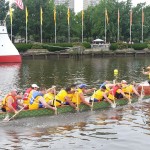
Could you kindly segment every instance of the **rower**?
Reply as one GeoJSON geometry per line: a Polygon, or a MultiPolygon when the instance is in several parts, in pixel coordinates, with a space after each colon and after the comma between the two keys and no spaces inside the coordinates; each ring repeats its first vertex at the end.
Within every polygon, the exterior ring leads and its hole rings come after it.
{"type": "Polygon", "coordinates": [[[78,88],[73,96],[72,101],[73,103],[77,104],[77,106],[79,109],[78,105],[81,103],[83,103],[88,106],[92,108],[92,105],[88,102],[85,100],[85,98],[84,94],[87,94],[92,92],[96,89],[95,88],[89,89],[87,89],[87,85],[85,84],[80,84],[78,87],[78,88]]]}
{"type": "Polygon", "coordinates": [[[139,98],[140,96],[140,95],[135,88],[134,85],[130,84],[131,85],[128,85],[126,80],[122,80],[121,83],[121,88],[122,90],[125,94],[127,96],[130,98],[131,95],[134,94],[138,96],[139,98]]]}
{"type": "Polygon", "coordinates": [[[45,95],[44,93],[44,98],[47,104],[48,103],[49,105],[53,105],[53,102],[55,98],[56,94],[56,86],[52,85],[52,87],[47,90],[46,93],[45,95]]]}
{"type": "MultiPolygon", "coordinates": [[[[37,84],[32,84],[31,87],[26,90],[23,97],[23,103],[27,105],[28,106],[29,106],[29,102],[32,94],[33,92],[38,90],[39,86],[35,85],[37,84]]],[[[27,108],[28,108],[28,107],[27,106],[27,108]]]]}
{"type": "MultiPolygon", "coordinates": [[[[26,105],[22,104],[19,100],[22,98],[20,94],[18,94],[16,89],[12,89],[14,90],[10,90],[12,91],[9,93],[3,98],[2,103],[2,111],[5,112],[9,112],[7,113],[12,112],[16,114],[18,113],[17,108],[18,110],[18,106],[26,107],[26,105]]],[[[4,120],[7,120],[9,118],[9,114],[8,116],[7,114],[4,120]]]]}
{"type": "Polygon", "coordinates": [[[129,100],[129,97],[125,95],[126,94],[122,91],[120,83],[118,83],[114,85],[109,92],[108,97],[110,100],[115,101],[116,99],[120,99],[125,97],[126,98],[129,100]]]}
{"type": "Polygon", "coordinates": [[[43,107],[48,108],[54,110],[55,110],[55,108],[46,103],[45,99],[43,98],[45,97],[43,97],[46,92],[46,89],[44,88],[40,88],[40,90],[38,91],[34,91],[32,94],[31,99],[30,97],[29,110],[31,110],[38,109],[41,103],[43,106],[43,107]]]}
{"type": "Polygon", "coordinates": [[[113,104],[112,102],[107,96],[108,92],[106,86],[100,86],[100,88],[95,92],[94,93],[91,98],[91,103],[94,99],[94,102],[99,102],[103,100],[106,100],[109,104],[110,102],[111,107],[115,108],[114,102],[113,104]]]}
{"type": "Polygon", "coordinates": [[[72,106],[75,110],[76,109],[76,105],[72,102],[70,96],[69,98],[69,94],[72,94],[73,92],[71,88],[72,87],[68,87],[64,89],[61,89],[59,93],[56,95],[56,99],[54,103],[54,105],[59,106],[61,106],[63,104],[72,106]]]}

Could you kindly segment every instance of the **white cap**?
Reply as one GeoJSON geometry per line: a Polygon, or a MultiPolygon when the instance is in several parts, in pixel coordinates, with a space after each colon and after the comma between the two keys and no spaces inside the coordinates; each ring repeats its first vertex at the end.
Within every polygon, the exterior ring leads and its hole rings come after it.
{"type": "Polygon", "coordinates": [[[127,83],[127,81],[126,80],[122,80],[121,83],[127,83]]]}
{"type": "Polygon", "coordinates": [[[35,88],[39,88],[40,87],[35,84],[32,84],[31,87],[35,88]]]}

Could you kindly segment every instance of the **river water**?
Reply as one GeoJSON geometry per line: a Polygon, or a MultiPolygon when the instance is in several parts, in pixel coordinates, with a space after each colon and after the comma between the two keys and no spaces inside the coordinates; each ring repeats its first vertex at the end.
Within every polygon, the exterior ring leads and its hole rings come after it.
{"type": "MultiPolygon", "coordinates": [[[[124,149],[133,150],[148,150],[150,145],[150,100],[148,99],[141,102],[136,103],[131,106],[122,106],[114,109],[83,112],[71,114],[60,114],[56,116],[50,116],[34,118],[16,119],[7,123],[0,122],[0,149],[14,149],[18,150],[23,149],[29,150],[30,149],[40,149],[44,150],[49,149],[67,149],[71,150],[80,149],[90,149],[105,150],[103,149],[120,150],[124,149]]],[[[119,74],[118,81],[124,79],[130,82],[134,81],[138,82],[146,80],[148,77],[141,75],[141,67],[150,65],[150,59],[146,57],[101,58],[90,58],[86,57],[76,58],[63,58],[51,57],[46,60],[38,59],[30,60],[32,59],[24,59],[22,64],[0,64],[0,90],[5,94],[14,87],[22,91],[23,91],[32,84],[35,83],[40,86],[49,87],[52,85],[56,85],[58,90],[63,87],[73,83],[85,83],[89,85],[89,87],[98,87],[104,80],[108,80],[112,81],[114,79],[113,72],[114,69],[119,69],[119,74]]]]}

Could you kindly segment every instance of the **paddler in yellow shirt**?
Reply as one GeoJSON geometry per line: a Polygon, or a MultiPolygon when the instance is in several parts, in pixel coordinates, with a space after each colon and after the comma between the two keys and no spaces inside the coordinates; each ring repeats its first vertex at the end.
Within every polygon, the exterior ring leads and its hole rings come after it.
{"type": "Polygon", "coordinates": [[[72,93],[71,87],[68,87],[64,89],[61,89],[59,93],[56,95],[55,99],[54,106],[60,106],[66,104],[64,105],[69,105],[76,109],[76,105],[73,103],[72,102],[69,96],[68,95],[72,93]]]}
{"type": "Polygon", "coordinates": [[[87,101],[86,100],[84,94],[87,94],[92,92],[96,89],[95,88],[89,89],[87,89],[87,85],[85,84],[80,84],[78,87],[78,88],[73,96],[72,101],[72,102],[76,104],[78,108],[79,109],[78,105],[79,107],[80,103],[85,103],[83,104],[87,105],[92,108],[92,105],[87,101]]]}
{"type": "Polygon", "coordinates": [[[100,86],[100,88],[95,92],[94,93],[91,97],[91,103],[94,99],[94,102],[99,102],[103,100],[106,100],[109,104],[110,102],[111,107],[115,108],[116,106],[107,96],[108,92],[106,88],[106,86],[100,86]]]}
{"type": "Polygon", "coordinates": [[[134,94],[138,96],[140,99],[140,95],[132,84],[128,85],[126,80],[122,80],[121,82],[122,90],[125,94],[127,96],[130,98],[131,98],[131,95],[134,94]]]}
{"type": "Polygon", "coordinates": [[[50,105],[54,105],[54,101],[56,94],[56,86],[53,85],[53,86],[46,91],[46,94],[44,94],[44,98],[47,104],[48,103],[50,105]]]}

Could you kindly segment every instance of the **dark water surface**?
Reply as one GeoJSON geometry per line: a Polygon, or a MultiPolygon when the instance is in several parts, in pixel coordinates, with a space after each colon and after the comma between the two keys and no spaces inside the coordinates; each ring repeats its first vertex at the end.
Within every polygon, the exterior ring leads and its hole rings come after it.
{"type": "MultiPolygon", "coordinates": [[[[50,149],[65,149],[76,150],[80,149],[115,150],[149,150],[150,144],[150,99],[130,106],[125,106],[107,110],[69,114],[60,114],[56,116],[50,116],[35,118],[18,119],[5,123],[0,122],[0,149],[14,149],[18,150],[23,149],[29,150],[30,149],[43,149],[41,150],[50,149]]],[[[83,57],[78,59],[66,58],[57,58],[53,57],[48,60],[23,60],[23,64],[0,64],[0,90],[5,94],[14,87],[23,91],[34,82],[40,86],[49,87],[54,84],[57,85],[58,89],[72,83],[81,83],[83,82],[89,85],[89,87],[98,87],[100,83],[106,80],[113,81],[113,70],[117,68],[119,71],[119,80],[125,79],[125,80],[138,82],[143,81],[148,77],[141,75],[141,68],[144,66],[150,65],[150,59],[147,57],[139,57],[135,58],[131,57],[125,58],[85,58],[83,57]]]]}

